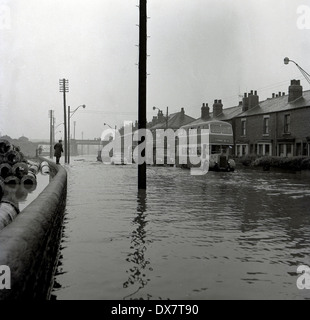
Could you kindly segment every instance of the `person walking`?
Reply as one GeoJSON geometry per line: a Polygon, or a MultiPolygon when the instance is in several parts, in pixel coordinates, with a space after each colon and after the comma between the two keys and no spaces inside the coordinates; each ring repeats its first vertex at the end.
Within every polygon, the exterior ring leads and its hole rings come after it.
{"type": "Polygon", "coordinates": [[[54,151],[55,149],[54,155],[56,158],[56,164],[60,164],[59,162],[61,155],[61,154],[63,151],[63,149],[62,140],[58,140],[60,141],[54,145],[54,151]]]}

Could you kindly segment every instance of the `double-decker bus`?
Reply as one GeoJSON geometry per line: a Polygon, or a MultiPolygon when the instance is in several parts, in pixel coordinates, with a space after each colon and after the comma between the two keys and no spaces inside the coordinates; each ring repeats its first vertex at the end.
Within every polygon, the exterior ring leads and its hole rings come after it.
{"type": "Polygon", "coordinates": [[[233,143],[233,130],[231,124],[223,121],[213,120],[206,121],[200,120],[182,127],[180,128],[185,130],[187,134],[187,145],[177,146],[177,154],[187,155],[188,161],[190,155],[194,154],[201,158],[201,162],[198,164],[193,164],[189,161],[186,163],[179,163],[178,166],[189,168],[197,166],[202,166],[204,161],[208,160],[209,170],[220,171],[235,171],[235,161],[231,159],[233,143]],[[207,139],[202,135],[208,135],[208,139],[207,139]],[[179,148],[182,148],[181,153],[180,152],[179,148]],[[210,157],[206,157],[207,154],[210,157]]]}

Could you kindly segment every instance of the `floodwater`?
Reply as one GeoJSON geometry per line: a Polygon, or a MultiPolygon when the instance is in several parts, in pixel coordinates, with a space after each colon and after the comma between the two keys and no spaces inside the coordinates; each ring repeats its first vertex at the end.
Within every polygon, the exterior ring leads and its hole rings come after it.
{"type": "Polygon", "coordinates": [[[229,299],[310,299],[310,290],[299,290],[296,284],[298,278],[297,267],[301,265],[310,265],[310,177],[302,174],[267,172],[241,169],[233,173],[222,173],[210,172],[204,176],[191,176],[189,170],[166,167],[147,167],[148,187],[146,193],[137,193],[137,165],[116,166],[95,162],[96,156],[83,158],[72,158],[70,165],[66,167],[68,171],[68,193],[66,213],[59,261],[52,298],[57,300],[80,299],[124,300],[135,299],[182,299],[186,300],[229,299]]]}

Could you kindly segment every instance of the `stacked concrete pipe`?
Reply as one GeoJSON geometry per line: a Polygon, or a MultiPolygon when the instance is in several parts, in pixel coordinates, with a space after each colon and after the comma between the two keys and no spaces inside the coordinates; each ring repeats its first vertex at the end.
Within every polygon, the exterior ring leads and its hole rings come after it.
{"type": "MultiPolygon", "coordinates": [[[[28,168],[28,174],[37,174],[40,169],[38,163],[47,162],[50,176],[50,182],[34,201],[18,214],[18,209],[15,205],[16,215],[12,221],[0,231],[0,267],[4,267],[9,268],[10,272],[9,278],[10,280],[9,287],[0,291],[0,300],[33,299],[45,300],[51,298],[51,290],[53,286],[53,278],[55,271],[58,258],[64,213],[66,203],[67,185],[67,174],[65,169],[61,166],[42,158],[38,158],[36,162],[27,162],[28,168]]],[[[3,198],[7,185],[4,178],[0,178],[0,196],[3,198]]],[[[11,151],[7,144],[0,145],[0,152],[7,148],[6,152],[11,151]]],[[[13,183],[11,192],[8,195],[13,203],[14,187],[13,183]]],[[[23,167],[18,170],[15,166],[15,171],[22,171],[23,167]]],[[[0,271],[0,278],[5,276],[0,271]]],[[[6,158],[3,154],[1,158],[6,158]]]]}

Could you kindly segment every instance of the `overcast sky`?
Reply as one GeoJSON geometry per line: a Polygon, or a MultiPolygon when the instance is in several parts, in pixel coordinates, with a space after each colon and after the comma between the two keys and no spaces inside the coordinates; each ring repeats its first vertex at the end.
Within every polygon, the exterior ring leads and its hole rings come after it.
{"type": "MultiPolygon", "coordinates": [[[[69,80],[69,91],[66,103],[73,109],[82,104],[86,104],[86,109],[79,109],[71,119],[76,122],[76,138],[91,138],[100,137],[104,123],[120,126],[124,120],[137,120],[138,66],[138,29],[139,17],[138,0],[0,0],[0,86],[0,132],[15,138],[24,135],[32,139],[49,138],[49,127],[48,110],[55,110],[56,124],[63,123],[63,98],[59,90],[59,79],[65,78],[69,80]]],[[[170,112],[178,112],[183,106],[187,115],[199,118],[202,103],[207,102],[211,107],[215,99],[222,99],[225,108],[237,105],[239,100],[238,95],[251,90],[257,90],[261,100],[271,97],[273,92],[287,91],[291,79],[301,79],[304,91],[310,88],[294,64],[284,65],[283,60],[286,56],[300,64],[306,71],[310,72],[310,29],[299,29],[297,21],[300,16],[297,11],[300,5],[310,6],[310,0],[148,0],[148,55],[148,121],[157,113],[151,107],[156,106],[165,112],[168,105],[170,112]]],[[[60,138],[63,133],[57,132],[56,139],[60,138]]],[[[64,130],[61,124],[56,131],[64,130]]]]}

